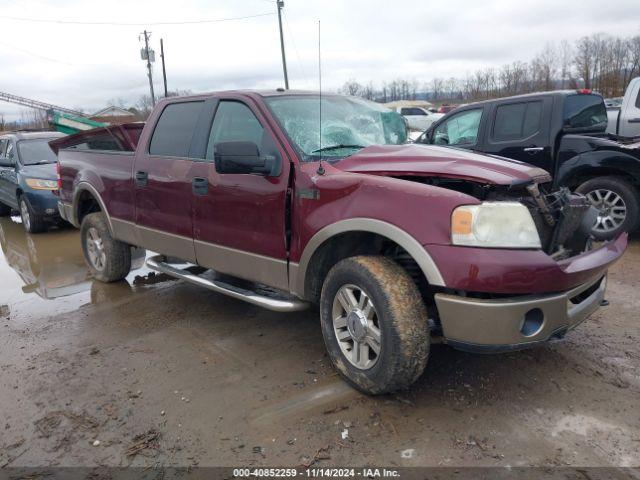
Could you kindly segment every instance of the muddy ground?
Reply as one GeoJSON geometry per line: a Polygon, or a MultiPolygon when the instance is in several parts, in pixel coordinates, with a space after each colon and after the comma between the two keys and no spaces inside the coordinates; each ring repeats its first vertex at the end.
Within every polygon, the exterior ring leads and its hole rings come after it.
{"type": "Polygon", "coordinates": [[[326,357],[316,311],[293,314],[277,314],[174,280],[155,282],[144,268],[131,273],[126,282],[106,286],[91,281],[83,265],[77,231],[70,229],[29,236],[24,233],[18,219],[1,219],[0,230],[3,256],[0,260],[0,466],[137,466],[376,465],[399,466],[640,466],[640,353],[638,317],[640,302],[640,240],[633,241],[623,260],[611,272],[607,297],[611,302],[559,343],[527,351],[493,356],[467,355],[440,344],[432,347],[427,371],[410,392],[375,398],[359,394],[337,378],[326,357]]]}

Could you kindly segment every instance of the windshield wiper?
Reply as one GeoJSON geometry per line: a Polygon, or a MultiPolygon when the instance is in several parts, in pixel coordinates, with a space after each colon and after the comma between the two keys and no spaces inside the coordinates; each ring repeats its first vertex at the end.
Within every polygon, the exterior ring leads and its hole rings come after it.
{"type": "Polygon", "coordinates": [[[311,153],[315,153],[332,150],[344,148],[356,148],[360,149],[365,148],[365,146],[353,144],[335,144],[337,145],[333,145],[325,147],[312,151],[311,153]]]}

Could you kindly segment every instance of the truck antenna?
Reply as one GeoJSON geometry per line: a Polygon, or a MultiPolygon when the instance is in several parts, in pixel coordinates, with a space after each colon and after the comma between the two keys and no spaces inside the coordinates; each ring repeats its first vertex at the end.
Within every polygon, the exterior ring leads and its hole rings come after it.
{"type": "Polygon", "coordinates": [[[320,154],[319,165],[317,170],[317,174],[322,175],[326,174],[323,165],[322,138],[322,83],[321,60],[321,23],[318,19],[318,66],[319,88],[319,152],[320,154]]]}

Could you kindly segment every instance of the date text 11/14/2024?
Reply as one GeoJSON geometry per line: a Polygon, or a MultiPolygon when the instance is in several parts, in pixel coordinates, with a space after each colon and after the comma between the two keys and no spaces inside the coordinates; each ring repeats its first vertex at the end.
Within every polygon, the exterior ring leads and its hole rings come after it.
{"type": "Polygon", "coordinates": [[[383,468],[363,468],[359,469],[349,468],[309,468],[305,469],[287,468],[239,468],[233,470],[233,478],[284,478],[300,477],[309,478],[352,478],[356,477],[369,478],[399,478],[400,474],[398,470],[383,468]]]}

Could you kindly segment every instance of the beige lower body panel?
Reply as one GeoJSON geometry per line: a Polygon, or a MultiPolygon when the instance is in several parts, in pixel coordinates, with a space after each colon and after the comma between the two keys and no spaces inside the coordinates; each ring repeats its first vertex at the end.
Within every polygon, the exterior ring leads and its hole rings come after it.
{"type": "Polygon", "coordinates": [[[201,241],[140,226],[134,223],[113,218],[112,221],[114,237],[129,244],[139,246],[166,256],[175,257],[219,272],[243,279],[259,283],[284,291],[289,290],[287,261],[201,241]]]}
{"type": "Polygon", "coordinates": [[[439,293],[434,295],[445,339],[449,341],[478,346],[516,346],[548,340],[555,332],[572,329],[598,309],[605,295],[606,276],[563,293],[540,296],[527,296],[486,300],[439,293]],[[535,328],[525,328],[525,318],[541,320],[539,324],[534,322],[535,328]],[[541,310],[533,315],[527,317],[527,313],[535,309],[541,310]],[[588,296],[582,293],[590,289],[588,296]]]}
{"type": "Polygon", "coordinates": [[[198,265],[220,272],[273,287],[285,291],[289,290],[287,261],[278,259],[196,240],[194,243],[197,261],[198,265]]]}
{"type": "Polygon", "coordinates": [[[139,237],[137,235],[137,229],[136,225],[132,222],[127,221],[114,218],[111,218],[111,223],[114,237],[123,242],[128,243],[132,245],[141,246],[139,237]]]}

